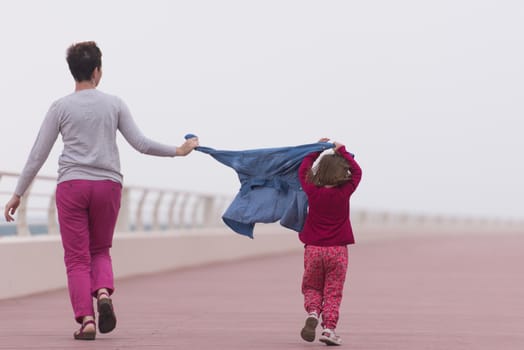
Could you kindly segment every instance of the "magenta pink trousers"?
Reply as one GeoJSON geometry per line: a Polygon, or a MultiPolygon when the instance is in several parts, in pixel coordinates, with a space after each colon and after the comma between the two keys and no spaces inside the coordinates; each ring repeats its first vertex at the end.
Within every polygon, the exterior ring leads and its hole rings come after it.
{"type": "Polygon", "coordinates": [[[304,306],[307,313],[315,312],[319,315],[322,315],[322,327],[334,330],[336,328],[339,318],[339,311],[342,298],[348,263],[348,250],[347,246],[332,246],[328,247],[310,246],[306,246],[304,253],[304,271],[302,285],[302,292],[304,296],[304,306]]]}
{"type": "Polygon", "coordinates": [[[85,180],[72,180],[58,184],[56,192],[56,201],[60,230],[64,252],[64,260],[66,268],[69,293],[75,319],[79,324],[84,316],[94,315],[93,298],[99,288],[107,288],[111,295],[114,290],[112,262],[110,254],[114,230],[120,206],[122,184],[108,180],[97,181],[85,180]]]}

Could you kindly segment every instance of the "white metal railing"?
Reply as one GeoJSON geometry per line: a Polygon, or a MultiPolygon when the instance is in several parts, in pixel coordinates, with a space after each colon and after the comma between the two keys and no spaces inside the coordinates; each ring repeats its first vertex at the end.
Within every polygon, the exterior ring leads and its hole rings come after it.
{"type": "MultiPolygon", "coordinates": [[[[221,215],[231,200],[230,196],[205,194],[159,188],[132,186],[125,186],[122,193],[121,208],[116,228],[118,232],[158,230],[172,230],[180,228],[212,227],[221,225],[221,215]]],[[[56,177],[38,175],[22,198],[14,224],[0,223],[0,228],[8,234],[20,236],[27,236],[37,233],[58,234],[58,229],[55,197],[56,177]]],[[[0,199],[3,207],[10,197],[15,187],[19,174],[0,171],[0,199]]],[[[2,214],[1,221],[5,221],[2,214]]]]}
{"type": "MultiPolygon", "coordinates": [[[[164,231],[189,228],[217,227],[223,225],[221,218],[222,214],[234,198],[230,196],[205,194],[160,188],[132,186],[124,186],[122,194],[121,208],[116,228],[116,232],[145,231],[164,231]]],[[[406,230],[417,230],[434,229],[446,231],[455,231],[463,228],[470,231],[478,230],[507,230],[524,233],[524,220],[518,220],[464,217],[445,215],[435,215],[404,213],[395,213],[388,211],[356,209],[352,214],[352,224],[382,229],[396,227],[406,230]]],[[[22,199],[14,225],[4,222],[3,215],[0,221],[0,237],[7,234],[21,236],[28,236],[40,233],[58,234],[55,199],[56,178],[49,176],[37,176],[22,199]]],[[[0,204],[5,205],[10,197],[20,174],[0,171],[0,204]]]]}

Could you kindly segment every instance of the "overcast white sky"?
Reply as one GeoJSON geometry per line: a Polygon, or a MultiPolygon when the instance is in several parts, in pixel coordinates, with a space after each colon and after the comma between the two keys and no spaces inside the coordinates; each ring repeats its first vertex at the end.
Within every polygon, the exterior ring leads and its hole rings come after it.
{"type": "MultiPolygon", "coordinates": [[[[364,171],[363,181],[352,199],[353,207],[425,213],[524,218],[523,114],[524,110],[524,2],[518,0],[362,1],[213,1],[128,1],[13,0],[0,2],[1,64],[0,95],[0,170],[18,172],[22,169],[41,122],[52,101],[72,92],[74,85],[65,61],[65,50],[71,43],[94,39],[102,49],[104,75],[99,89],[124,98],[143,132],[154,140],[179,145],[188,131],[199,135],[202,146],[234,150],[299,145],[327,137],[345,143],[358,159],[364,171]]],[[[120,138],[122,170],[127,184],[235,195],[239,187],[235,172],[198,151],[185,158],[155,158],[139,154],[120,138]]],[[[58,141],[40,175],[55,175],[62,144],[58,141]]]]}

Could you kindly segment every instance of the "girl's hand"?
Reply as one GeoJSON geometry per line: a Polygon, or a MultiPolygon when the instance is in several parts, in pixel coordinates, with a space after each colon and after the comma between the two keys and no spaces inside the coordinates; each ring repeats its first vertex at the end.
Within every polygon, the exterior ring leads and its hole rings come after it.
{"type": "Polygon", "coordinates": [[[340,147],[344,146],[344,144],[337,142],[333,142],[334,146],[335,144],[334,149],[334,151],[337,152],[340,147]]]}
{"type": "Polygon", "coordinates": [[[331,139],[327,138],[322,138],[318,141],[319,143],[323,142],[327,142],[331,139]]]}

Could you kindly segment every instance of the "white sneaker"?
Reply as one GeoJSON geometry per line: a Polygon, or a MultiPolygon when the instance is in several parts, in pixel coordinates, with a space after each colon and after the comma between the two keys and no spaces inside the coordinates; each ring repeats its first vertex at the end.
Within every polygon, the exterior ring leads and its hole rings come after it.
{"type": "Polygon", "coordinates": [[[342,341],[340,337],[336,335],[334,331],[330,329],[327,328],[323,330],[319,339],[319,341],[324,343],[327,345],[341,345],[342,341]]]}
{"type": "Polygon", "coordinates": [[[318,324],[319,320],[318,316],[316,312],[311,312],[306,319],[305,324],[301,331],[301,335],[302,339],[309,342],[313,342],[315,338],[316,332],[316,328],[318,324]]]}

